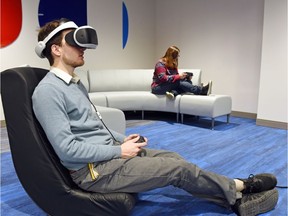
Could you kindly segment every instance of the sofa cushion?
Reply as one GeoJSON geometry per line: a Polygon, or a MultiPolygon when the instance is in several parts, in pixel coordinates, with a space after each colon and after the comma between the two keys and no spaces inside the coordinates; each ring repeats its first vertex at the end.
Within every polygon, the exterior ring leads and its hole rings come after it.
{"type": "Polygon", "coordinates": [[[144,99],[146,100],[144,101],[143,102],[143,110],[150,111],[158,111],[171,112],[178,113],[179,111],[179,104],[181,96],[182,95],[175,96],[177,97],[173,100],[167,98],[166,95],[157,95],[150,93],[150,95],[144,99]]]}
{"type": "Polygon", "coordinates": [[[108,107],[110,107],[117,108],[123,110],[143,110],[143,101],[146,101],[146,99],[150,93],[151,92],[143,91],[121,91],[117,92],[101,92],[106,96],[108,107]]]}
{"type": "Polygon", "coordinates": [[[159,111],[172,112],[179,113],[179,107],[180,95],[173,100],[168,99],[165,95],[155,95],[150,92],[146,91],[118,91],[116,92],[97,92],[89,94],[91,100],[94,104],[98,105],[100,100],[99,100],[102,96],[106,98],[107,102],[107,107],[111,107],[120,109],[124,111],[134,110],[155,111],[159,111]]]}

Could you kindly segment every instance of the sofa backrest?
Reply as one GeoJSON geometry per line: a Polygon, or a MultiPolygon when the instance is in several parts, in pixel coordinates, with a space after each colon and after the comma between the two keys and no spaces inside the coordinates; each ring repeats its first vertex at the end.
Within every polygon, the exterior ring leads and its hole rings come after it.
{"type": "Polygon", "coordinates": [[[150,91],[150,86],[152,82],[153,70],[149,69],[106,69],[100,70],[89,70],[90,92],[116,91],[150,91]]]}
{"type": "Polygon", "coordinates": [[[79,77],[82,83],[85,87],[88,92],[90,88],[90,85],[88,79],[88,74],[87,70],[77,69],[76,68],[75,72],[79,77]]]}
{"type": "MultiPolygon", "coordinates": [[[[93,70],[93,69],[88,71],[89,92],[122,91],[151,91],[151,86],[154,69],[97,69],[93,70]]],[[[194,75],[192,80],[194,85],[199,85],[201,82],[201,69],[181,69],[178,71],[182,72],[186,71],[187,72],[193,72],[194,75]]]]}

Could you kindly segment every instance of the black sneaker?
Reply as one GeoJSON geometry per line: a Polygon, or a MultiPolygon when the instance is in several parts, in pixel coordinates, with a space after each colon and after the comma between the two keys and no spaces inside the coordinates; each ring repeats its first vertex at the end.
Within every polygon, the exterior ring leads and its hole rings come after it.
{"type": "Polygon", "coordinates": [[[200,93],[200,95],[210,95],[212,91],[212,81],[210,80],[204,87],[203,85],[200,93]]]}
{"type": "Polygon", "coordinates": [[[254,176],[253,174],[250,174],[248,178],[249,179],[239,179],[242,180],[244,183],[245,190],[241,191],[243,194],[254,193],[258,193],[264,191],[274,189],[277,184],[277,180],[275,176],[271,174],[267,173],[262,173],[264,174],[258,174],[254,176]]]}
{"type": "Polygon", "coordinates": [[[207,85],[203,86],[201,90],[200,95],[207,95],[208,94],[209,86],[209,82],[207,85]]]}
{"type": "Polygon", "coordinates": [[[232,207],[232,209],[237,215],[242,216],[253,216],[264,213],[270,211],[275,208],[276,205],[279,197],[277,189],[273,189],[271,190],[266,191],[259,193],[249,194],[245,194],[242,198],[237,200],[235,204],[232,207]]]}

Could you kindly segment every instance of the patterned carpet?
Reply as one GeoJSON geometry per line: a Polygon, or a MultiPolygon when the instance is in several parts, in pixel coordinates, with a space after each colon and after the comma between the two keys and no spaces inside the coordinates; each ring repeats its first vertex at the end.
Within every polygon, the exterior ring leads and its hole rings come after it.
{"type": "MultiPolygon", "coordinates": [[[[148,120],[137,120],[138,116],[125,116],[129,119],[127,122],[127,134],[134,133],[139,133],[149,139],[149,147],[152,148],[173,150],[177,152],[189,161],[194,163],[203,168],[232,178],[236,177],[245,178],[251,173],[270,172],[276,175],[278,179],[279,185],[287,185],[287,131],[285,130],[256,126],[255,121],[250,119],[232,117],[228,126],[225,122],[225,117],[217,119],[214,130],[210,130],[210,119],[201,119],[197,121],[193,118],[185,120],[185,124],[175,123],[175,116],[169,115],[161,117],[161,121],[157,121],[158,116],[156,114],[144,117],[148,120]]],[[[181,190],[171,186],[139,194],[139,201],[132,212],[132,216],[157,216],[161,215],[170,216],[207,215],[234,215],[230,211],[204,200],[196,198],[181,190]]],[[[9,216],[46,215],[42,210],[37,207],[27,195],[21,186],[16,175],[11,158],[7,136],[5,133],[5,128],[1,128],[1,215],[9,216]]],[[[279,189],[280,198],[276,207],[273,211],[262,215],[281,216],[287,216],[287,189],[279,189]]]]}

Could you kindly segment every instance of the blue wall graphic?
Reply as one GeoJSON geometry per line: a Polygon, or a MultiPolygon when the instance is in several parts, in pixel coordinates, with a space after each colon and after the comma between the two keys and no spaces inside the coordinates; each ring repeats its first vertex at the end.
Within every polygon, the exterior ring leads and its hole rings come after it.
{"type": "Polygon", "coordinates": [[[63,18],[67,18],[75,22],[78,26],[87,25],[87,0],[72,0],[74,1],[68,0],[40,0],[39,4],[38,13],[39,25],[42,26],[46,23],[53,20],[63,18]]]}
{"type": "Polygon", "coordinates": [[[129,28],[129,24],[128,13],[127,8],[124,2],[122,2],[122,48],[124,49],[126,45],[128,40],[129,28]]]}

